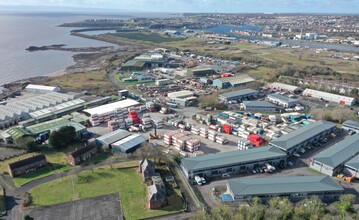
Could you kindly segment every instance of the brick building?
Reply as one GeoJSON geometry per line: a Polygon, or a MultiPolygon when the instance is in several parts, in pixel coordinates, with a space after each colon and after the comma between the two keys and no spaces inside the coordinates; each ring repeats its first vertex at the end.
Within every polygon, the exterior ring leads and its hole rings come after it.
{"type": "Polygon", "coordinates": [[[8,164],[9,173],[11,177],[16,177],[30,172],[47,165],[47,161],[45,155],[41,154],[39,155],[38,155],[21,160],[11,163],[8,164]]]}
{"type": "Polygon", "coordinates": [[[97,152],[97,147],[95,144],[91,144],[79,149],[72,152],[67,155],[67,160],[69,164],[73,165],[77,165],[84,161],[88,160],[89,159],[94,156],[97,152]]]}

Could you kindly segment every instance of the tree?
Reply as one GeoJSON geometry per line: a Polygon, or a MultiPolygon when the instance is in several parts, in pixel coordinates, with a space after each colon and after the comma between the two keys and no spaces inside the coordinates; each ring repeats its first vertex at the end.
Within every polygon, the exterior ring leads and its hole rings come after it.
{"type": "Polygon", "coordinates": [[[20,137],[15,140],[15,144],[19,147],[26,150],[33,150],[36,146],[35,141],[34,143],[34,138],[30,136],[22,136],[24,137],[20,137]]]}
{"type": "Polygon", "coordinates": [[[314,197],[310,199],[308,198],[306,199],[300,203],[298,205],[294,210],[294,217],[297,219],[319,219],[324,215],[326,210],[325,205],[316,195],[315,197],[314,197]]]}
{"type": "Polygon", "coordinates": [[[340,213],[341,219],[345,219],[347,214],[347,213],[352,212],[353,208],[353,205],[355,201],[355,196],[350,194],[344,194],[346,195],[341,195],[339,201],[335,203],[335,205],[339,213],[340,213]]]}
{"type": "Polygon", "coordinates": [[[23,207],[27,207],[31,205],[33,200],[33,198],[31,194],[27,192],[26,191],[22,198],[22,201],[23,207]]]}
{"type": "Polygon", "coordinates": [[[76,137],[76,131],[74,127],[70,126],[66,126],[61,128],[57,131],[55,131],[50,134],[49,143],[51,147],[56,149],[65,147],[66,146],[74,141],[76,137]]]}

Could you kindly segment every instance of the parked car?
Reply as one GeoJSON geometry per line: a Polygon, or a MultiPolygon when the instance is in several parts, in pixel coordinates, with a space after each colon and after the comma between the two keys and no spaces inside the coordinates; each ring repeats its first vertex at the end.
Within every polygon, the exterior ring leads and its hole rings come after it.
{"type": "Polygon", "coordinates": [[[206,184],[206,181],[204,177],[201,177],[201,180],[202,184],[206,184]]]}
{"type": "Polygon", "coordinates": [[[223,173],[222,176],[224,178],[228,178],[226,179],[230,178],[230,174],[226,173],[223,173]]]}
{"type": "Polygon", "coordinates": [[[202,185],[202,181],[201,177],[197,176],[195,176],[195,181],[200,187],[202,185]]]}
{"type": "Polygon", "coordinates": [[[257,173],[255,169],[252,169],[252,173],[255,174],[257,173]]]}
{"type": "Polygon", "coordinates": [[[302,148],[301,147],[300,152],[304,154],[306,152],[304,148],[302,148]]]}
{"type": "Polygon", "coordinates": [[[292,155],[299,158],[301,156],[297,153],[295,153],[292,155]]]}

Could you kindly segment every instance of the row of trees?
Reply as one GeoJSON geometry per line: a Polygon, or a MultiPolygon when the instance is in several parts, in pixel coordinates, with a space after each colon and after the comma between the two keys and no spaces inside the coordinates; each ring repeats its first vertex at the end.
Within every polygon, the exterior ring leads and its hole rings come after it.
{"type": "Polygon", "coordinates": [[[287,220],[291,219],[300,220],[309,220],[326,219],[331,220],[358,219],[359,215],[353,207],[353,204],[355,200],[355,195],[345,194],[340,197],[340,200],[330,205],[323,203],[318,197],[308,198],[296,204],[294,204],[286,198],[275,197],[266,204],[262,204],[260,198],[253,198],[251,202],[250,206],[242,205],[238,207],[221,206],[213,209],[209,212],[204,212],[206,211],[199,212],[191,218],[197,220],[202,219],[215,220],[224,219],[263,220],[287,220]]]}
{"type": "Polygon", "coordinates": [[[346,120],[355,120],[357,119],[356,112],[345,107],[336,107],[335,109],[331,110],[320,108],[312,108],[310,111],[310,115],[311,115],[316,119],[320,120],[324,120],[333,121],[338,123],[342,123],[346,120]]]}

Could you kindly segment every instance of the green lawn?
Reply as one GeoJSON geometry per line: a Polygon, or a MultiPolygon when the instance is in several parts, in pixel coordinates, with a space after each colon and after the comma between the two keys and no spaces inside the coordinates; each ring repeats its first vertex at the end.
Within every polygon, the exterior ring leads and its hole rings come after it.
{"type": "Polygon", "coordinates": [[[50,166],[49,168],[48,166],[46,167],[44,167],[32,172],[26,174],[19,177],[13,178],[14,183],[18,186],[21,186],[27,183],[40,178],[48,176],[54,173],[50,166]]]}
{"type": "Polygon", "coordinates": [[[177,212],[182,210],[183,206],[181,198],[178,191],[174,193],[168,198],[169,202],[168,206],[161,210],[148,210],[146,206],[146,199],[147,191],[146,186],[142,181],[141,175],[137,173],[135,168],[121,169],[111,169],[107,166],[98,168],[92,171],[85,171],[78,174],[78,176],[74,175],[43,184],[30,190],[30,192],[34,199],[32,204],[36,207],[46,206],[80,199],[89,198],[117,192],[119,192],[124,214],[127,219],[135,219],[158,216],[177,212]]]}
{"type": "Polygon", "coordinates": [[[145,41],[153,43],[160,43],[178,41],[182,41],[186,39],[187,38],[179,37],[169,37],[155,33],[139,33],[135,32],[137,33],[120,33],[110,34],[117,37],[119,37],[124,38],[132,40],[145,41]]]}

